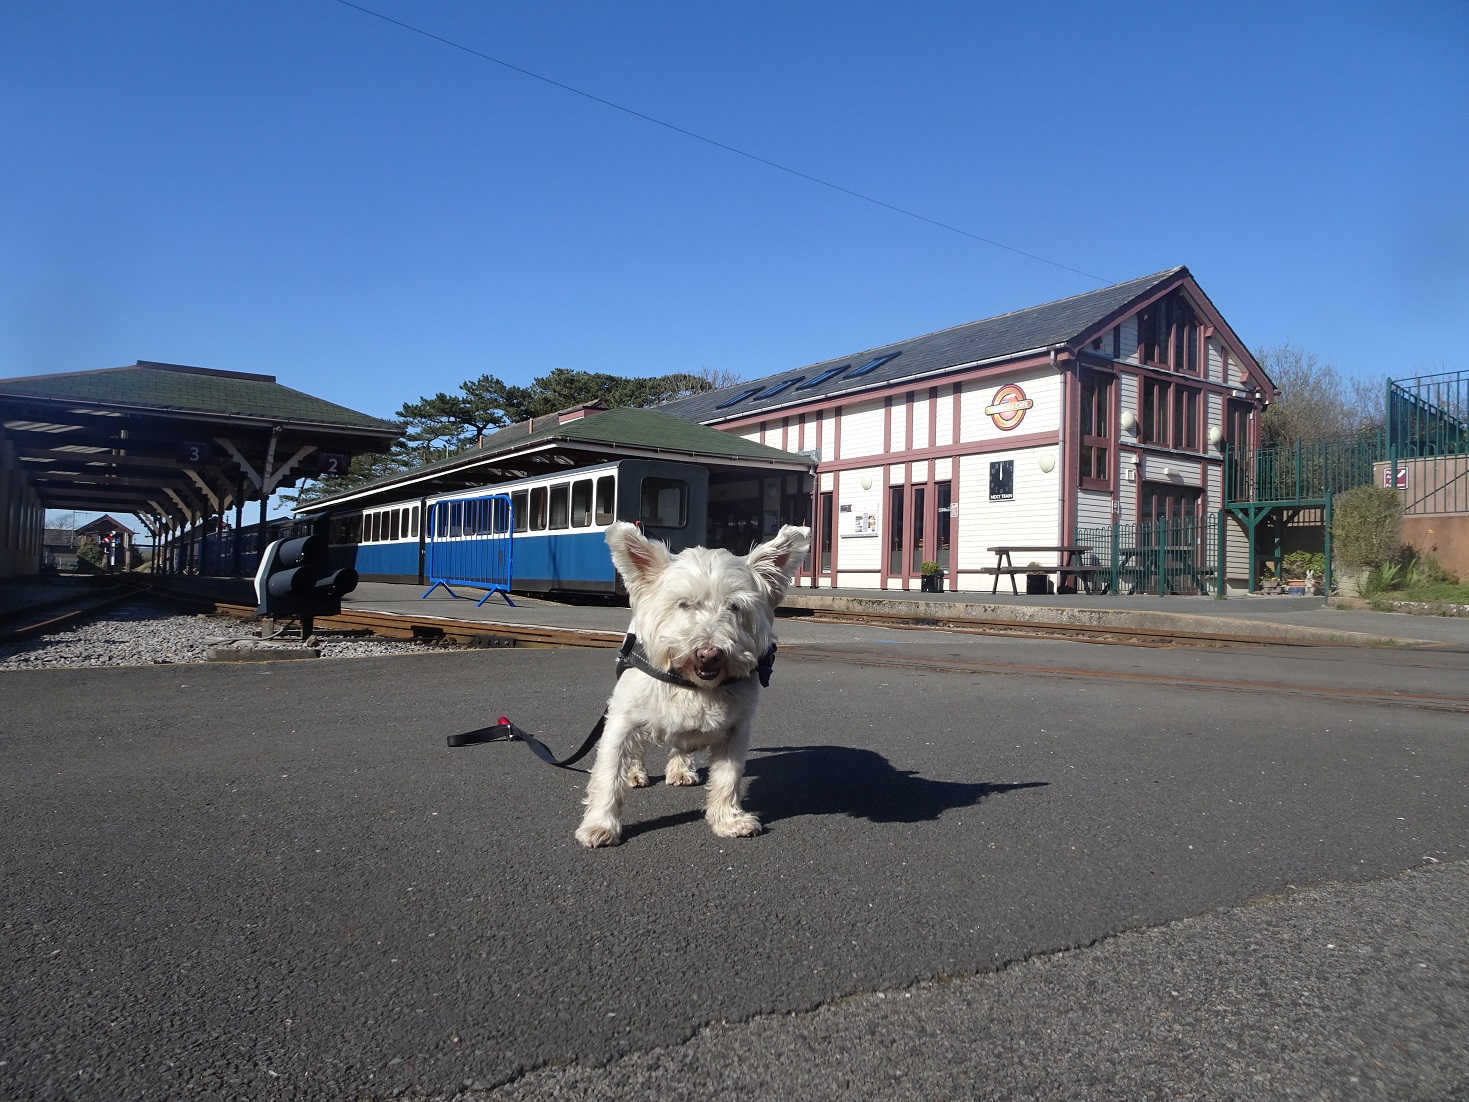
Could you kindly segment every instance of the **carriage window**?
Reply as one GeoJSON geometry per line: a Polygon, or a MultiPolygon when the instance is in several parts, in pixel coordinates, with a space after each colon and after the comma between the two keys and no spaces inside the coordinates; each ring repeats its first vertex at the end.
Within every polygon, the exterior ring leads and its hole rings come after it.
{"type": "Polygon", "coordinates": [[[687,522],[686,500],[687,496],[687,482],[660,478],[645,478],[642,484],[640,514],[642,524],[659,527],[683,528],[687,522]]]}
{"type": "Polygon", "coordinates": [[[591,521],[592,489],[593,485],[590,479],[576,481],[572,486],[571,499],[571,523],[574,528],[588,527],[591,521]]]}
{"type": "Polygon", "coordinates": [[[493,532],[498,535],[507,532],[509,525],[510,500],[502,496],[498,496],[493,499],[493,515],[494,519],[493,532]]]}
{"type": "Polygon", "coordinates": [[[390,518],[390,533],[388,537],[391,541],[399,539],[399,515],[396,509],[389,514],[390,518]]]}
{"type": "Polygon", "coordinates": [[[549,512],[550,518],[549,527],[554,530],[565,529],[568,525],[568,507],[569,485],[564,483],[551,488],[549,494],[549,512]]]}
{"type": "Polygon", "coordinates": [[[548,492],[546,487],[535,487],[530,490],[530,527],[532,531],[540,531],[546,529],[547,515],[547,502],[548,492]]]}
{"type": "Polygon", "coordinates": [[[594,521],[596,525],[607,525],[612,522],[614,515],[614,477],[609,475],[598,479],[596,485],[596,497],[594,521]]]}
{"type": "Polygon", "coordinates": [[[419,521],[420,507],[416,505],[411,508],[410,515],[411,530],[410,535],[415,538],[419,536],[419,521]]]}
{"type": "Polygon", "coordinates": [[[409,509],[405,506],[400,512],[401,518],[400,537],[405,539],[409,537],[409,509]]]}
{"type": "Polygon", "coordinates": [[[515,532],[523,532],[527,530],[528,512],[528,491],[519,491],[511,495],[515,532]]]}
{"type": "Polygon", "coordinates": [[[381,526],[381,513],[373,513],[370,518],[371,522],[371,527],[370,540],[373,542],[378,542],[380,538],[381,526]]]}

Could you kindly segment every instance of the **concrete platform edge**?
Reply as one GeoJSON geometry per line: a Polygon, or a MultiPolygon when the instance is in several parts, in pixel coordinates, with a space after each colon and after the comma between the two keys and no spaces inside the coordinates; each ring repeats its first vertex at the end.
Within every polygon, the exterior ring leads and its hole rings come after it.
{"type": "Polygon", "coordinates": [[[1021,622],[1152,629],[1219,637],[1240,637],[1284,643],[1370,647],[1437,646],[1433,641],[1262,621],[1150,611],[966,602],[907,600],[889,595],[876,598],[803,592],[789,593],[781,607],[842,612],[853,614],[869,613],[910,617],[917,621],[1021,622]]]}

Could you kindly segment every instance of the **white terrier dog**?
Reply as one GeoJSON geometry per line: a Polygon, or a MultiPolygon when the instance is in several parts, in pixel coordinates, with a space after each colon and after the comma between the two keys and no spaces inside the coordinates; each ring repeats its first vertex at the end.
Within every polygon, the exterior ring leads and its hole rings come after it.
{"type": "Polygon", "coordinates": [[[665,777],[669,785],[695,785],[699,780],[689,755],[705,749],[710,757],[706,819],[716,834],[727,837],[755,836],[762,830],[758,817],[741,809],[739,792],[758,696],[757,671],[773,659],[773,616],[810,544],[810,528],[789,526],[742,558],[721,549],[689,548],[673,556],[662,542],[647,539],[633,524],[616,523],[605,533],[613,561],[627,588],[633,613],[629,632],[635,635],[656,675],[634,667],[619,678],[608,705],[604,730],[588,785],[585,814],[575,836],[586,847],[612,846],[621,840],[621,811],[625,788],[648,785],[643,753],[655,744],[670,751],[665,777]]]}

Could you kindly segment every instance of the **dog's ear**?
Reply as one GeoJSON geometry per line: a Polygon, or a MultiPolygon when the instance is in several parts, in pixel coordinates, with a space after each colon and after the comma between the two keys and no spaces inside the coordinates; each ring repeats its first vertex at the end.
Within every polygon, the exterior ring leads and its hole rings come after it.
{"type": "Polygon", "coordinates": [[[616,522],[607,529],[605,536],[614,565],[623,579],[631,598],[635,601],[655,583],[658,577],[668,564],[670,557],[667,547],[660,541],[647,539],[635,525],[625,522],[616,522]]]}
{"type": "Polygon", "coordinates": [[[746,555],[746,560],[758,579],[772,608],[780,603],[810,544],[811,530],[806,527],[786,525],[770,540],[757,546],[746,555]]]}

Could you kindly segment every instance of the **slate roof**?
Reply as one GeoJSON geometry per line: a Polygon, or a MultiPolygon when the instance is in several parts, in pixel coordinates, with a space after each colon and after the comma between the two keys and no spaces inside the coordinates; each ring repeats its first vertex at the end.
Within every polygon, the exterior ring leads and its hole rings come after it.
{"type": "Polygon", "coordinates": [[[107,369],[0,379],[0,395],[133,407],[145,412],[150,410],[319,424],[379,433],[396,429],[395,423],[370,416],[277,383],[274,376],[217,370],[139,360],[135,365],[107,369]]]}
{"type": "Polygon", "coordinates": [[[342,498],[353,498],[395,485],[431,481],[434,477],[473,467],[544,444],[560,444],[569,449],[621,448],[666,453],[671,458],[689,458],[706,461],[754,462],[789,468],[815,466],[810,458],[781,450],[646,408],[613,408],[590,413],[562,424],[556,414],[510,425],[487,437],[482,445],[436,461],[300,505],[297,514],[315,511],[342,498]]]}
{"type": "Polygon", "coordinates": [[[1189,273],[1181,266],[1071,297],[939,331],[678,400],[657,407],[661,413],[704,424],[746,417],[789,406],[804,404],[839,393],[849,393],[881,387],[899,379],[912,379],[940,373],[960,365],[1071,342],[1091,327],[1162,284],[1189,273]],[[758,395],[721,409],[720,404],[760,385],[766,392],[789,380],[810,381],[828,370],[848,365],[854,369],[891,352],[899,355],[858,379],[850,379],[846,370],[812,388],[796,389],[797,384],[770,396],[758,395]]]}

